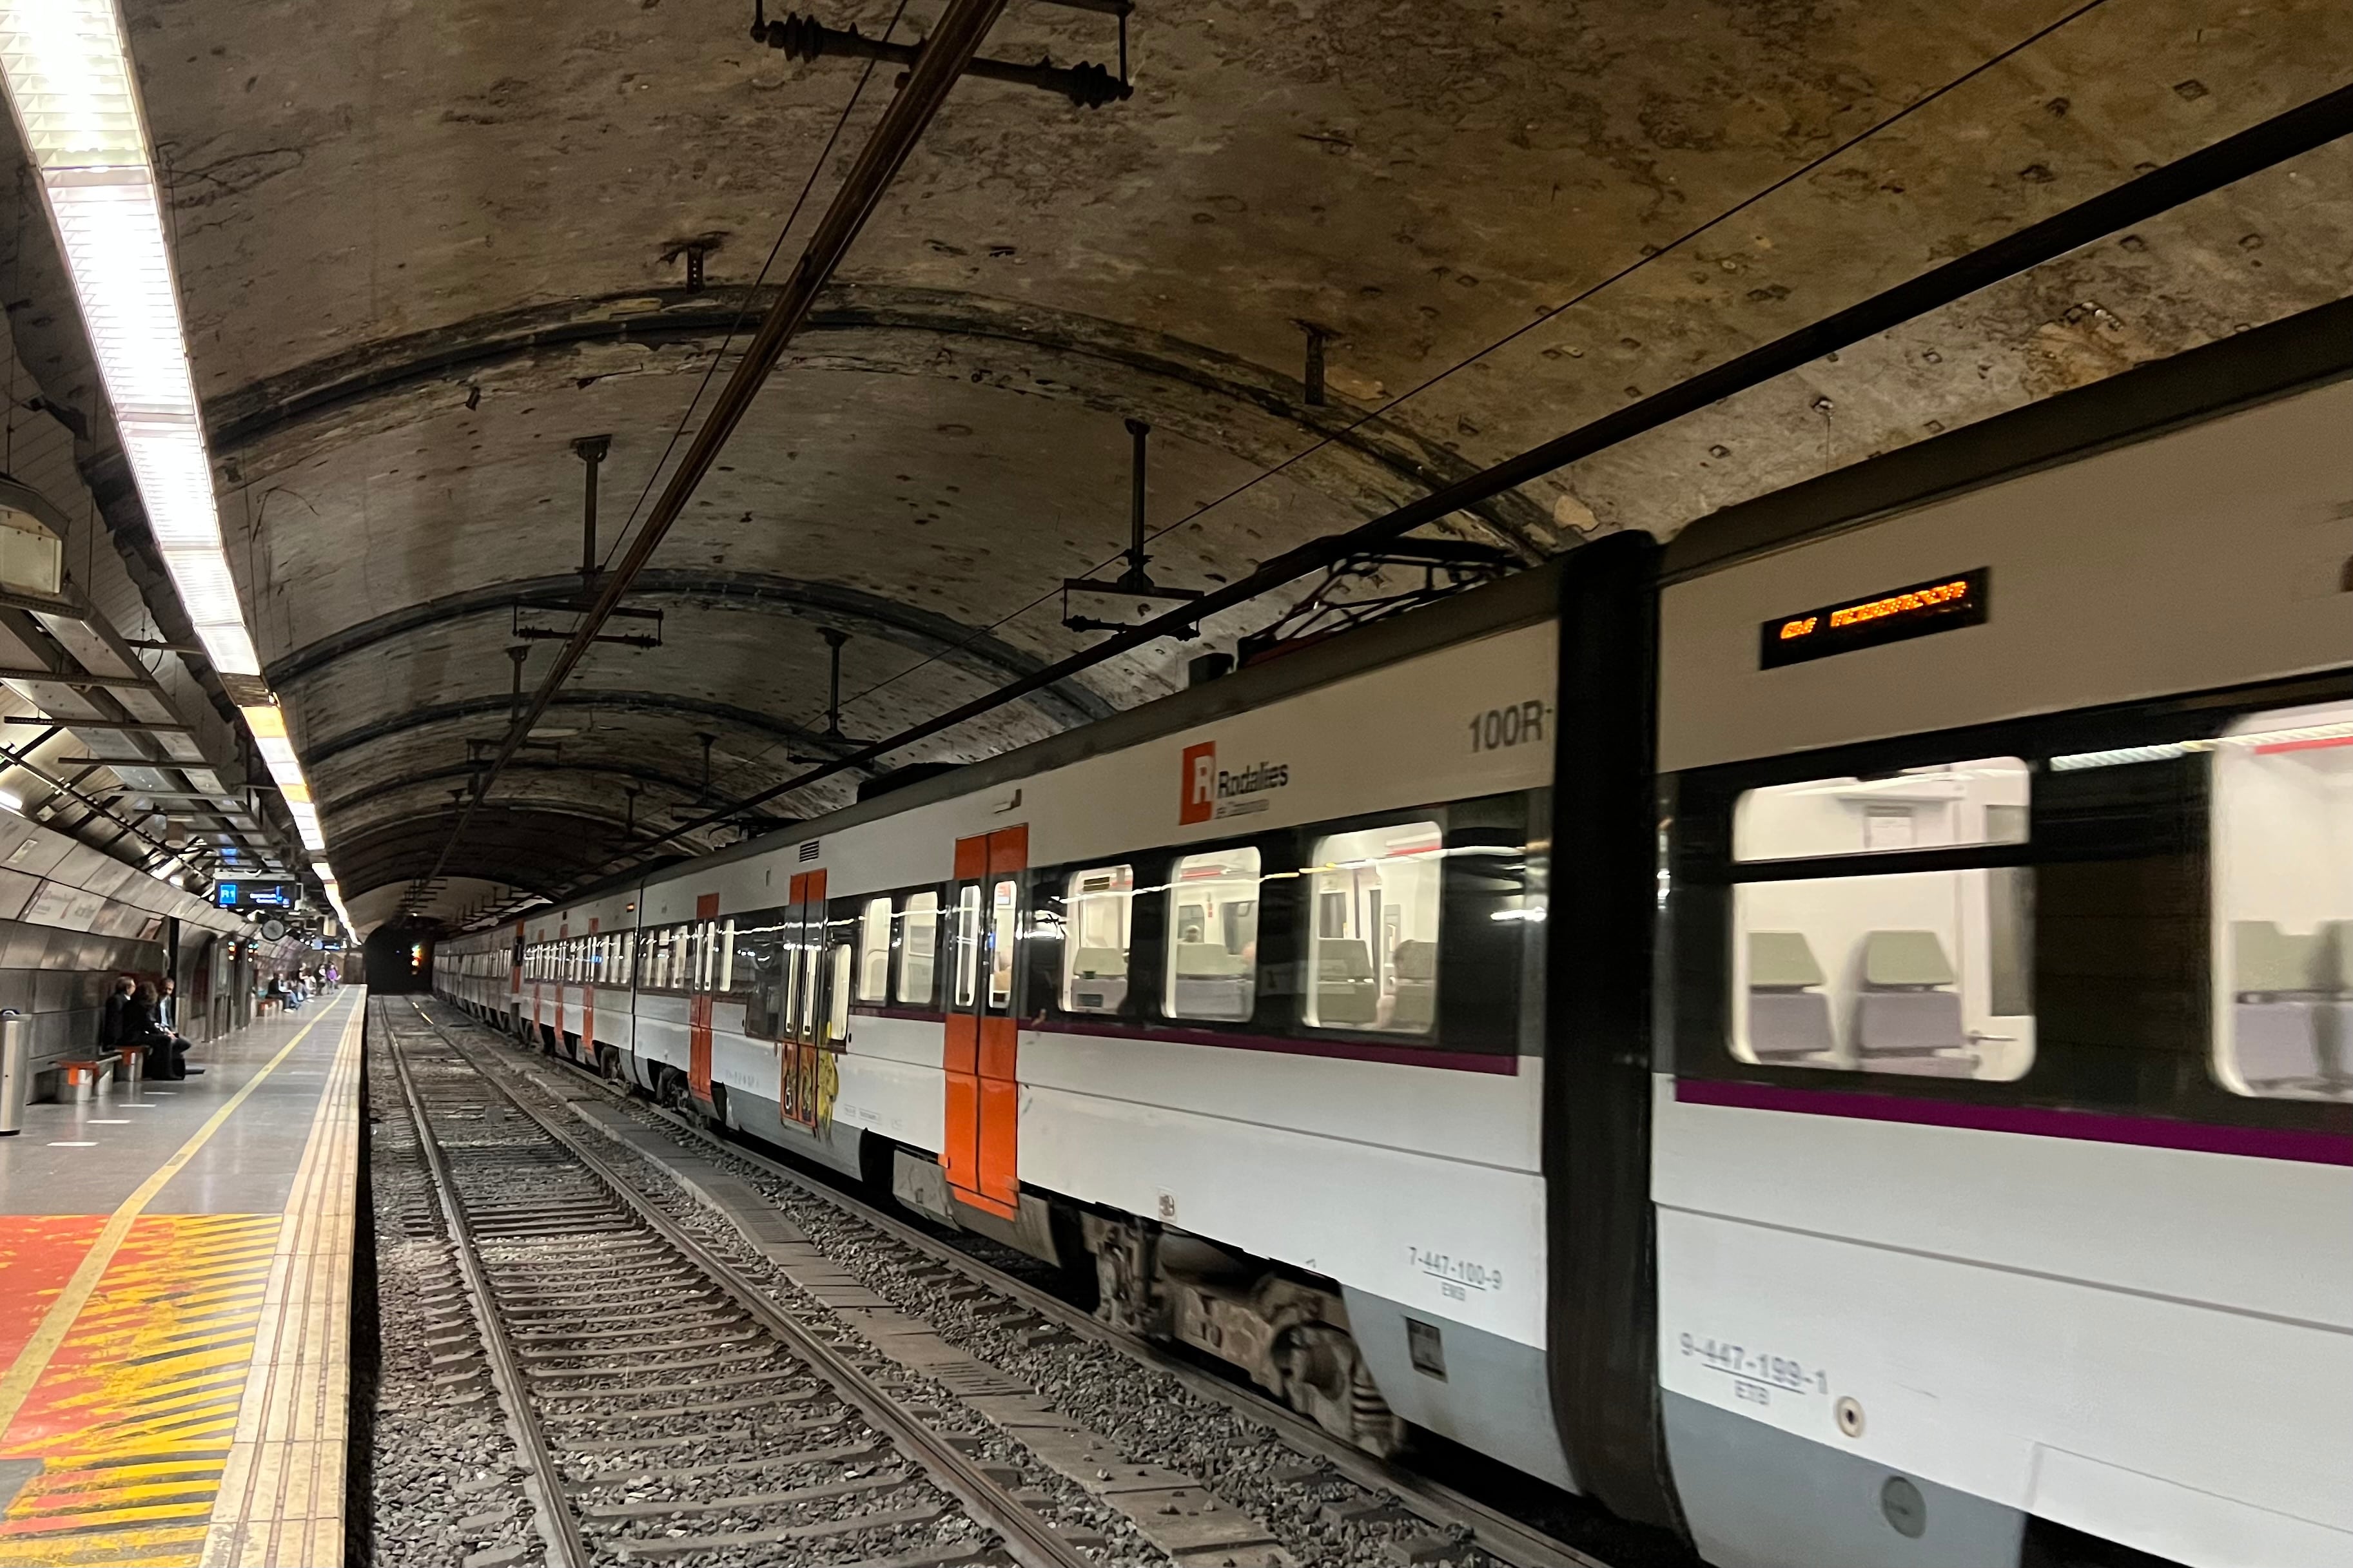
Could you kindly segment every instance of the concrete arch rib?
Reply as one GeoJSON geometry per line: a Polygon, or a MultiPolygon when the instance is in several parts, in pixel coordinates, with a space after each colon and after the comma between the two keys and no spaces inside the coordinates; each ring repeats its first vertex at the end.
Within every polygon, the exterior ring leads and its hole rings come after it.
{"type": "MultiPolygon", "coordinates": [[[[652,792],[682,800],[696,800],[706,793],[701,782],[638,763],[609,758],[550,761],[520,756],[507,763],[507,774],[525,779],[621,780],[640,784],[649,797],[643,809],[653,809],[652,792]]],[[[321,809],[332,819],[437,784],[444,790],[465,784],[476,776],[477,769],[463,764],[403,772],[388,778],[371,778],[367,785],[322,801],[321,809]]],[[[746,816],[785,826],[797,820],[795,816],[756,809],[746,816]]]]}
{"type": "MultiPolygon", "coordinates": [[[[1322,437],[1331,444],[1303,467],[1313,484],[1369,514],[1473,471],[1476,463],[1394,421],[1340,401],[1312,405],[1299,379],[1197,343],[1110,321],[970,292],[869,286],[828,290],[783,366],[883,374],[948,374],[1030,395],[1075,398],[1146,414],[1169,428],[1260,462],[1289,456],[1322,437]],[[1242,445],[1237,415],[1286,432],[1242,445]],[[991,357],[1007,353],[1044,355],[1050,363],[1006,365],[991,357]],[[942,355],[960,343],[969,352],[947,364],[942,355]]],[[[608,355],[615,346],[701,353],[723,339],[744,300],[756,320],[768,290],[705,294],[637,294],[516,308],[352,349],[206,400],[209,436],[232,483],[249,483],[308,460],[321,449],[417,401],[436,406],[492,373],[512,376],[522,363],[543,361],[549,387],[618,373],[608,355]]],[[[1496,539],[1534,559],[1559,547],[1562,537],[1546,503],[1516,492],[1481,506],[1475,517],[1496,539]]]]}
{"type": "MultiPolygon", "coordinates": [[[[573,689],[556,694],[553,706],[567,710],[588,709],[673,717],[690,715],[758,733],[768,739],[828,754],[839,754],[845,749],[818,733],[754,710],[710,700],[658,692],[573,689]]],[[[419,729],[509,712],[512,699],[506,693],[495,693],[413,709],[304,744],[301,749],[307,766],[315,773],[345,754],[419,729]]]]}
{"type": "MultiPolygon", "coordinates": [[[[487,804],[470,834],[464,875],[543,894],[607,862],[628,847],[619,824],[588,814],[538,805],[487,804]]],[[[358,834],[337,837],[330,846],[341,879],[352,897],[411,879],[427,864],[457,822],[447,809],[358,834]]]]}
{"type": "MultiPolygon", "coordinates": [[[[632,599],[691,598],[714,606],[807,617],[870,633],[996,683],[1040,668],[1041,660],[987,633],[931,611],[839,584],[745,571],[650,568],[640,575],[632,599]]],[[[475,617],[506,614],[515,602],[562,598],[578,594],[579,579],[570,575],[514,580],[401,607],[282,656],[268,664],[265,678],[281,690],[322,673],[344,659],[402,638],[475,617]]],[[[1115,707],[1082,684],[1067,681],[1038,695],[1031,702],[1059,724],[1071,727],[1112,715],[1115,707]]]]}

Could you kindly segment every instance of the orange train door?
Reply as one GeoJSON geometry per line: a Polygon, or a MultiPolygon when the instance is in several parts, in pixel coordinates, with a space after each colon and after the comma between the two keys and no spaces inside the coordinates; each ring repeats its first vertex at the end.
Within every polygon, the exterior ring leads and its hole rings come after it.
{"type": "Polygon", "coordinates": [[[588,956],[584,971],[586,981],[583,993],[582,1023],[577,1054],[583,1065],[594,1068],[598,1060],[595,1037],[596,987],[600,981],[600,949],[597,941],[600,921],[593,917],[589,921],[588,956]]]}
{"type": "Polygon", "coordinates": [[[699,926],[691,935],[686,983],[691,987],[689,999],[690,1058],[689,1085],[692,1098],[707,1105],[712,1103],[712,1008],[714,999],[697,965],[707,968],[709,956],[704,951],[712,938],[708,931],[702,928],[717,918],[720,896],[713,893],[698,896],[695,917],[699,926]]]}
{"type": "Polygon", "coordinates": [[[957,889],[952,918],[952,966],[944,1059],[945,1131],[943,1163],[949,1183],[960,1200],[1002,1217],[1013,1218],[1018,1206],[1018,1033],[1013,1008],[1020,909],[1018,872],[1026,868],[1027,827],[1018,826],[956,841],[955,861],[957,889]]]}
{"type": "Polygon", "coordinates": [[[826,870],[795,874],[790,880],[785,924],[785,1006],[776,1026],[780,1045],[778,1106],[780,1120],[814,1131],[819,1113],[819,1058],[827,1013],[824,987],[828,911],[826,870]]]}

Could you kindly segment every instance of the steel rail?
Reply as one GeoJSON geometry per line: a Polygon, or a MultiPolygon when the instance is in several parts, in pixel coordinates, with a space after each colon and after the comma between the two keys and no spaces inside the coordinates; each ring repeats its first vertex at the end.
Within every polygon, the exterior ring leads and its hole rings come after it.
{"type": "Polygon", "coordinates": [[[1710,405],[2103,237],[2353,132],[2353,85],[2312,100],[1613,412],[1348,531],[1324,535],[1274,557],[1243,578],[934,717],[631,847],[605,867],[631,865],[663,844],[946,731],[1118,656],[1169,636],[1188,635],[1198,623],[1373,545],[1380,544],[1710,405]]]}
{"type": "MultiPolygon", "coordinates": [[[[720,1138],[694,1121],[660,1106],[636,1100],[608,1081],[570,1063],[566,1071],[716,1151],[744,1161],[818,1199],[1082,1337],[1107,1344],[1146,1369],[1171,1376],[1193,1393],[1271,1427],[1282,1441],[1304,1456],[1327,1463],[1347,1481],[1394,1498],[1425,1521],[1440,1528],[1464,1527],[1482,1551],[1514,1568],[1611,1568],[1608,1564],[1445,1484],[1361,1450],[1251,1388],[1237,1385],[1145,1339],[1122,1332],[1047,1291],[1005,1273],[889,1213],[744,1145],[720,1138]]],[[[450,1037],[436,1019],[434,1026],[445,1040],[450,1037]]]]}
{"type": "Polygon", "coordinates": [[[507,1102],[565,1149],[648,1226],[726,1291],[765,1329],[783,1342],[967,1510],[974,1519],[997,1532],[1022,1568],[1092,1568],[1092,1562],[987,1478],[969,1456],[896,1405],[864,1372],[774,1304],[765,1291],[691,1233],[642,1196],[615,1165],[515,1092],[499,1075],[490,1072],[412,997],[417,1016],[507,1102]]]}
{"type": "Polygon", "coordinates": [[[592,1568],[593,1556],[570,1504],[568,1489],[536,1415],[533,1402],[481,1264],[461,1196],[409,1069],[406,1051],[385,1016],[385,1036],[403,1095],[417,1130],[420,1151],[439,1205],[477,1323],[492,1384],[516,1444],[526,1458],[535,1527],[553,1563],[561,1568],[592,1568]]]}
{"type": "Polygon", "coordinates": [[[817,300],[1002,11],[1008,0],[954,0],[926,39],[923,53],[863,147],[813,232],[801,256],[657,500],[615,568],[601,574],[599,591],[528,702],[514,718],[428,875],[439,876],[490,789],[586,653],[603,626],[685,508],[817,300]]]}

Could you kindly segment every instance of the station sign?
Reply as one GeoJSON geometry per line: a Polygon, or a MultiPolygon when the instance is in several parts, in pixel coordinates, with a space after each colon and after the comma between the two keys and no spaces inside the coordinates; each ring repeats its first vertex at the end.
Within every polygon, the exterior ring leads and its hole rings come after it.
{"type": "Polygon", "coordinates": [[[220,909],[291,910],[300,899],[300,884],[293,881],[222,880],[215,882],[214,901],[220,909]]]}

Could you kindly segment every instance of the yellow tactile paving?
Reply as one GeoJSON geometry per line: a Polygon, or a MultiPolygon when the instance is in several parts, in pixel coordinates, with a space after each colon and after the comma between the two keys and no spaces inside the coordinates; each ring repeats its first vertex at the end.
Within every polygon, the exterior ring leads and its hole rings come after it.
{"type": "Polygon", "coordinates": [[[199,1558],[205,1568],[315,1568],[342,1563],[348,1405],[351,1266],[356,1213],[362,1012],[354,1007],[330,1071],[275,1247],[226,1465],[199,1558]]]}
{"type": "Polygon", "coordinates": [[[138,1217],[51,1359],[37,1389],[17,1413],[0,1458],[37,1458],[46,1463],[0,1518],[0,1568],[111,1564],[174,1568],[195,1563],[235,1430],[254,1329],[262,1315],[282,1221],[278,1215],[183,1215],[138,1217]]]}

